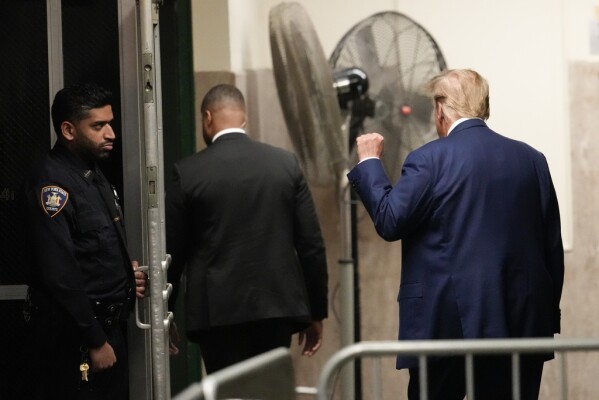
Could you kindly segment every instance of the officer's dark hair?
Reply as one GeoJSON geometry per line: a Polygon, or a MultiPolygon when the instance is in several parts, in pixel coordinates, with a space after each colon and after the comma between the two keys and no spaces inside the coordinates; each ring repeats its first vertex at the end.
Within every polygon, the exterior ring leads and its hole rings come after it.
{"type": "Polygon", "coordinates": [[[226,104],[233,105],[245,110],[245,103],[244,96],[238,88],[229,84],[220,84],[211,88],[204,97],[201,106],[202,115],[207,110],[212,110],[226,104]]]}
{"type": "Polygon", "coordinates": [[[90,109],[99,108],[112,104],[112,93],[108,90],[92,82],[69,86],[62,89],[56,93],[51,109],[51,113],[54,129],[58,137],[61,138],[61,124],[65,121],[76,123],[88,116],[90,109]]]}

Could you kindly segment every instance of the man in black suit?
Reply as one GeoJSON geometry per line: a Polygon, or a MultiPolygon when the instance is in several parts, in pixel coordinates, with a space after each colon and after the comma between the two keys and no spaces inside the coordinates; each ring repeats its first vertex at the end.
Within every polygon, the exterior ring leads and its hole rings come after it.
{"type": "Polygon", "coordinates": [[[241,92],[232,85],[217,85],[207,93],[201,105],[203,133],[207,148],[175,164],[173,176],[167,188],[166,211],[167,251],[173,256],[168,279],[174,286],[170,309],[176,300],[181,275],[185,267],[187,272],[186,309],[187,337],[199,344],[207,373],[212,372],[280,346],[290,347],[293,333],[299,332],[299,345],[305,341],[303,354],[311,356],[319,349],[322,339],[322,320],[327,317],[327,271],[325,249],[311,194],[295,156],[284,150],[252,140],[243,129],[246,123],[245,102],[241,92]]]}

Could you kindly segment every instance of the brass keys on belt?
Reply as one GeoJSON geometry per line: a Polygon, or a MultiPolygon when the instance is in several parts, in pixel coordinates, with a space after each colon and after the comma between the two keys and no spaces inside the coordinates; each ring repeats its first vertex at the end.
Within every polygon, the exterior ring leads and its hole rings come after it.
{"type": "Polygon", "coordinates": [[[82,381],[88,381],[88,375],[89,365],[85,362],[80,365],[80,370],[82,375],[81,378],[82,381]]]}
{"type": "Polygon", "coordinates": [[[80,366],[81,378],[82,381],[88,382],[89,378],[89,374],[88,371],[90,367],[89,364],[89,354],[88,350],[85,346],[81,346],[80,348],[81,356],[81,362],[80,366]]]}

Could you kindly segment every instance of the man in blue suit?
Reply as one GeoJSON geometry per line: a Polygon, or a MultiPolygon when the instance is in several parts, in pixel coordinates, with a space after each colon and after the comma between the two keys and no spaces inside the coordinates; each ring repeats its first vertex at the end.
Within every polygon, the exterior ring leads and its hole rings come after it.
{"type": "MultiPolygon", "coordinates": [[[[379,235],[387,241],[402,240],[402,275],[398,299],[400,307],[399,340],[546,337],[560,332],[560,299],[563,285],[564,263],[558,203],[546,159],[542,154],[525,143],[507,138],[491,130],[484,121],[489,117],[489,89],[485,79],[473,70],[449,70],[432,79],[429,86],[435,105],[434,117],[439,138],[410,153],[404,163],[401,177],[395,186],[390,183],[380,160],[383,150],[383,137],[375,132],[357,137],[358,164],[347,176],[371,217],[379,235]]],[[[475,395],[477,400],[511,398],[511,365],[507,356],[475,357],[475,395]]],[[[428,399],[463,399],[465,394],[464,361],[460,356],[430,360],[428,367],[428,399]]],[[[537,399],[544,361],[553,357],[549,355],[521,357],[521,399],[537,399]]],[[[409,399],[419,399],[418,364],[414,358],[398,357],[397,368],[410,368],[409,399]]]]}

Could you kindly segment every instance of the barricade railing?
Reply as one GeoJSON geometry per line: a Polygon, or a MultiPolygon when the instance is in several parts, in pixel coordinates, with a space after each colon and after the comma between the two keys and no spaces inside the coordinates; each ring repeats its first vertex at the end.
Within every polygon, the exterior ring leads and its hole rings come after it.
{"type": "Polygon", "coordinates": [[[176,396],[173,400],[206,400],[239,399],[282,400],[295,400],[294,372],[291,355],[288,349],[281,347],[235,364],[215,372],[204,377],[201,382],[193,384],[176,396]]]}
{"type": "MultiPolygon", "coordinates": [[[[475,355],[511,355],[512,365],[512,400],[520,400],[519,378],[520,374],[520,354],[548,353],[555,352],[558,359],[560,371],[560,400],[568,400],[566,361],[566,353],[599,351],[599,338],[527,338],[525,339],[476,339],[413,341],[385,341],[361,342],[345,347],[336,353],[326,362],[320,375],[317,390],[317,400],[330,400],[333,390],[334,378],[344,366],[357,358],[364,357],[401,356],[412,356],[417,357],[419,365],[420,400],[428,400],[427,385],[427,359],[431,356],[465,356],[466,386],[467,399],[474,400],[474,364],[473,360],[475,355]]],[[[373,380],[379,383],[374,385],[373,400],[380,399],[380,368],[376,363],[373,373],[373,380]]]]}

